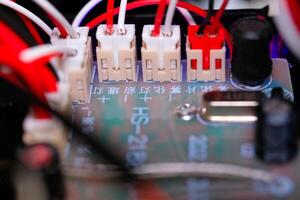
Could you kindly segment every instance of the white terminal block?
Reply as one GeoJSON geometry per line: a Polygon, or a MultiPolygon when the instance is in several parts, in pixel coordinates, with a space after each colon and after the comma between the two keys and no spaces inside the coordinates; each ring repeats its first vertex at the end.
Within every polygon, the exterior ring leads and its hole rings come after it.
{"type": "MultiPolygon", "coordinates": [[[[77,27],[75,29],[79,35],[79,37],[75,39],[68,37],[64,39],[59,37],[55,28],[53,34],[51,38],[51,43],[59,45],[65,45],[74,49],[77,55],[71,56],[65,56],[61,59],[54,61],[58,72],[60,72],[61,78],[68,86],[61,86],[69,89],[69,94],[72,102],[85,103],[89,101],[89,96],[90,84],[92,77],[93,56],[92,49],[92,44],[91,39],[88,34],[89,34],[89,27],[77,27]]],[[[58,97],[52,97],[55,99],[58,97]]],[[[67,93],[63,94],[66,95],[67,93]]]]}
{"type": "Polygon", "coordinates": [[[225,68],[226,62],[226,49],[225,45],[220,49],[211,49],[209,58],[210,60],[210,65],[209,69],[203,69],[203,50],[199,49],[191,49],[187,38],[186,50],[187,56],[187,81],[189,82],[198,81],[202,81],[206,82],[211,81],[217,81],[224,82],[226,79],[226,72],[225,68]],[[194,60],[197,64],[196,65],[196,69],[192,69],[192,63],[194,60]]]}
{"type": "MultiPolygon", "coordinates": [[[[144,25],[142,36],[143,44],[141,49],[142,57],[143,81],[152,81],[167,82],[171,81],[182,82],[182,69],[181,64],[180,45],[181,41],[180,30],[180,26],[176,25],[172,26],[172,35],[170,36],[164,35],[162,31],[159,35],[155,37],[151,35],[154,25],[144,25]]],[[[163,26],[161,26],[161,30],[165,30],[163,26]]]]}
{"type": "Polygon", "coordinates": [[[49,105],[51,108],[57,111],[66,115],[67,117],[70,113],[71,109],[70,110],[71,100],[70,95],[68,95],[70,92],[70,85],[65,81],[59,81],[57,85],[57,91],[55,92],[50,92],[45,94],[46,97],[49,105]]]}
{"type": "Polygon", "coordinates": [[[50,39],[52,44],[63,45],[77,45],[82,46],[87,44],[89,36],[89,28],[87,27],[74,27],[75,31],[77,32],[79,37],[74,39],[69,36],[68,36],[65,38],[61,38],[59,32],[60,31],[56,28],[54,28],[50,39]]]}
{"type": "Polygon", "coordinates": [[[33,116],[34,115],[29,113],[26,117],[23,123],[24,134],[23,135],[23,141],[26,145],[30,145],[40,143],[45,143],[50,144],[57,148],[57,149],[62,157],[64,155],[63,154],[67,140],[67,130],[60,121],[54,118],[46,119],[37,119],[33,116]]]}
{"type": "Polygon", "coordinates": [[[98,69],[99,81],[137,81],[136,58],[136,46],[135,25],[130,24],[126,24],[125,27],[126,33],[124,34],[118,33],[117,29],[117,25],[113,25],[113,33],[107,35],[106,29],[106,25],[99,25],[96,34],[98,45],[96,49],[97,57],[98,69]]]}

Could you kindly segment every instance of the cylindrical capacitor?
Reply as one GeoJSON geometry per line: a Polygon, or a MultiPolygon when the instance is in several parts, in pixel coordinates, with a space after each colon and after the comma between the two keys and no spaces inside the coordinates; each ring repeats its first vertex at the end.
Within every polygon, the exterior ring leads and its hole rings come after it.
{"type": "Polygon", "coordinates": [[[234,78],[243,84],[250,86],[256,86],[261,84],[271,75],[272,69],[272,61],[270,57],[270,44],[272,37],[272,29],[270,25],[264,18],[256,17],[247,17],[239,20],[232,25],[231,31],[231,35],[233,44],[233,48],[231,66],[231,70],[234,78]]]}
{"type": "Polygon", "coordinates": [[[296,128],[296,123],[295,114],[293,111],[292,104],[288,101],[284,99],[282,93],[283,93],[281,88],[277,88],[272,90],[272,98],[263,100],[258,108],[258,117],[256,131],[256,155],[261,159],[266,162],[271,163],[283,163],[289,161],[294,158],[297,153],[298,149],[298,140],[296,128]]]}

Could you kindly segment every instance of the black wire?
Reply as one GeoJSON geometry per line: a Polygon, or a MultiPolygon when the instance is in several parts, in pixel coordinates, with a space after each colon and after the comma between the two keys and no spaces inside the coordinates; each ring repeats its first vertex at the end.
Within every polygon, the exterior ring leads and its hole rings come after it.
{"type": "Polygon", "coordinates": [[[197,30],[197,35],[202,35],[205,29],[205,27],[211,22],[209,22],[211,17],[213,14],[214,4],[214,0],[208,0],[208,9],[206,18],[203,20],[199,27],[198,32],[197,30]]]}
{"type": "MultiPolygon", "coordinates": [[[[83,132],[80,127],[79,127],[75,124],[69,119],[57,111],[53,109],[45,103],[44,103],[33,93],[26,87],[27,92],[23,90],[14,85],[8,81],[4,79],[2,80],[4,80],[14,87],[19,89],[20,94],[21,94],[25,96],[34,104],[47,111],[53,115],[63,123],[64,125],[72,130],[75,137],[86,144],[91,146],[95,151],[97,155],[97,156],[102,157],[106,160],[115,165],[119,169],[121,173],[120,178],[124,180],[125,181],[133,181],[135,177],[134,176],[131,172],[131,168],[130,168],[126,165],[126,161],[125,161],[115,154],[115,152],[110,149],[107,145],[102,144],[102,143],[97,141],[83,132]]],[[[17,74],[18,80],[25,86],[27,85],[26,84],[24,80],[17,74]]]]}

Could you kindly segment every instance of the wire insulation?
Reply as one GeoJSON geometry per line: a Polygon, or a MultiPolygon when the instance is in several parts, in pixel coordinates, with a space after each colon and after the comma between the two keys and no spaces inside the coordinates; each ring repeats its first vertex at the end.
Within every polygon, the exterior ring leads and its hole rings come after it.
{"type": "Polygon", "coordinates": [[[279,32],[284,41],[291,51],[296,55],[299,60],[300,58],[300,34],[298,29],[295,23],[292,15],[290,12],[289,8],[288,1],[279,1],[280,15],[274,17],[274,21],[279,32]]]}
{"type": "Polygon", "coordinates": [[[75,27],[79,27],[84,19],[93,8],[97,5],[103,1],[104,0],[90,0],[78,13],[74,19],[72,23],[72,26],[75,27]]]}
{"type": "MultiPolygon", "coordinates": [[[[141,8],[146,6],[150,6],[157,5],[160,3],[160,0],[141,0],[133,2],[127,4],[127,11],[132,10],[137,8],[141,8]]],[[[206,16],[206,12],[202,9],[192,4],[186,2],[180,1],[177,3],[177,7],[182,8],[183,8],[198,15],[202,17],[204,17],[206,16]]],[[[107,17],[107,13],[104,13],[86,24],[90,29],[93,29],[104,21],[105,21],[107,17]]],[[[116,15],[119,13],[119,9],[121,8],[115,8],[114,11],[114,15],[116,15]]]]}
{"type": "Polygon", "coordinates": [[[196,25],[196,23],[193,17],[189,11],[183,8],[181,8],[177,6],[176,7],[181,14],[185,19],[189,25],[196,25]]]}
{"type": "Polygon", "coordinates": [[[199,28],[197,32],[198,35],[202,35],[204,31],[206,26],[209,24],[211,16],[212,16],[214,7],[214,0],[208,0],[208,10],[206,18],[204,19],[199,27],[199,28]]]}
{"type": "Polygon", "coordinates": [[[35,93],[39,95],[39,96],[43,96],[45,92],[52,92],[57,90],[56,85],[57,81],[53,74],[45,64],[43,65],[37,63],[29,65],[20,61],[19,58],[19,53],[23,50],[27,49],[28,47],[24,41],[15,34],[13,30],[12,30],[4,23],[0,22],[0,44],[1,42],[0,49],[0,58],[1,62],[0,63],[9,66],[14,67],[11,69],[15,72],[13,73],[17,72],[23,76],[24,76],[27,83],[35,93]]]}
{"type": "Polygon", "coordinates": [[[52,17],[51,20],[60,25],[58,27],[62,34],[62,29],[64,29],[69,34],[71,38],[78,38],[78,35],[74,28],[71,25],[63,15],[50,3],[46,0],[31,0],[34,2],[43,9],[46,13],[52,17]]]}
{"type": "Polygon", "coordinates": [[[25,63],[29,63],[45,61],[48,62],[50,57],[63,55],[70,56],[76,54],[76,50],[75,50],[72,48],[68,47],[65,45],[60,45],[44,44],[46,45],[41,45],[23,50],[20,54],[20,60],[25,63]]]}
{"type": "Polygon", "coordinates": [[[297,0],[286,0],[286,2],[288,6],[290,15],[293,20],[293,21],[295,25],[298,30],[299,34],[300,32],[300,18],[299,14],[300,2],[297,0]]]}
{"type": "Polygon", "coordinates": [[[229,0],[224,0],[216,15],[215,20],[215,22],[220,22],[221,19],[227,6],[229,2],[229,0]]]}
{"type": "Polygon", "coordinates": [[[191,25],[196,25],[196,23],[193,17],[189,11],[185,9],[178,7],[177,8],[178,10],[183,16],[190,26],[191,25]]]}
{"type": "Polygon", "coordinates": [[[62,122],[64,125],[72,130],[72,135],[78,139],[85,144],[91,146],[95,151],[97,156],[105,159],[109,162],[115,165],[117,169],[121,170],[121,174],[117,178],[122,178],[126,181],[131,181],[135,179],[135,176],[131,173],[131,169],[126,165],[126,161],[122,159],[106,144],[101,143],[82,131],[82,129],[62,114],[52,108],[47,104],[28,87],[22,77],[18,77],[20,82],[25,85],[26,90],[20,90],[19,92],[26,96],[32,103],[34,105],[50,113],[62,122]]]}
{"type": "Polygon", "coordinates": [[[125,26],[124,28],[125,23],[126,9],[127,4],[127,0],[121,0],[120,6],[120,10],[118,18],[118,32],[122,34],[126,33],[125,26]]]}
{"type": "Polygon", "coordinates": [[[44,42],[38,31],[30,19],[29,19],[25,16],[21,14],[19,14],[21,19],[24,23],[27,28],[36,42],[36,43],[40,45],[43,44],[44,44],[44,42]]]}
{"type": "Polygon", "coordinates": [[[113,32],[113,24],[114,24],[113,20],[114,16],[113,12],[114,8],[114,0],[108,0],[107,5],[107,16],[106,27],[106,31],[109,35],[110,34],[113,32]]]}
{"type": "MultiPolygon", "coordinates": [[[[132,10],[137,8],[141,8],[146,6],[150,6],[159,4],[161,2],[158,0],[142,0],[133,2],[127,4],[127,11],[132,10]]],[[[198,15],[202,17],[204,17],[206,16],[206,12],[202,9],[192,4],[186,2],[180,1],[177,3],[177,7],[183,8],[198,15]]],[[[107,14],[108,13],[104,13],[86,24],[86,26],[87,26],[91,29],[95,28],[96,26],[106,20],[107,14]]],[[[216,22],[218,27],[222,28],[225,32],[225,36],[227,44],[231,52],[232,52],[232,45],[230,36],[228,32],[221,23],[217,22],[216,22]]],[[[119,10],[119,8],[115,8],[114,11],[114,15],[118,14],[119,10]]],[[[214,22],[214,18],[212,16],[211,20],[212,24],[214,22]]]]}
{"type": "Polygon", "coordinates": [[[52,32],[52,30],[47,24],[34,14],[32,12],[16,3],[10,0],[0,0],[0,4],[1,4],[12,9],[25,16],[31,20],[36,24],[46,33],[50,36],[52,32]]]}
{"type": "Polygon", "coordinates": [[[160,1],[157,11],[154,24],[154,29],[152,31],[152,36],[157,37],[155,36],[159,36],[162,22],[164,16],[165,10],[167,3],[167,1],[165,0],[160,0],[160,1]]]}
{"type": "Polygon", "coordinates": [[[216,25],[219,23],[220,23],[222,17],[225,11],[227,5],[229,1],[230,0],[224,0],[221,6],[216,15],[214,23],[212,25],[212,31],[215,32],[216,32],[218,26],[216,25]]]}
{"type": "Polygon", "coordinates": [[[179,0],[170,0],[168,8],[166,15],[164,27],[163,33],[168,36],[172,35],[172,23],[173,19],[176,9],[176,5],[178,1],[179,0]]]}

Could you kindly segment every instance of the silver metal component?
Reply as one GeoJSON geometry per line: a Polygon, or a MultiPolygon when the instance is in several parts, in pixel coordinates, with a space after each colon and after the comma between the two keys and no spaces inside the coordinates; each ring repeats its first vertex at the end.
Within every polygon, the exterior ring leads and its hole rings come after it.
{"type": "Polygon", "coordinates": [[[188,121],[194,118],[197,112],[197,111],[196,107],[191,105],[187,103],[185,104],[184,104],[180,106],[178,106],[175,110],[175,114],[179,117],[186,121],[188,121]]]}
{"type": "MultiPolygon", "coordinates": [[[[187,163],[176,162],[172,163],[165,163],[145,164],[137,168],[133,169],[132,174],[136,176],[138,180],[156,179],[160,179],[182,177],[198,177],[221,178],[242,178],[271,183],[276,180],[276,176],[264,170],[256,169],[229,164],[209,163],[187,163]]],[[[86,167],[82,170],[77,167],[73,168],[70,166],[65,169],[65,173],[67,177],[87,179],[114,179],[121,175],[113,166],[99,165],[91,165],[90,167],[86,167]]]]}
{"type": "Polygon", "coordinates": [[[127,30],[124,28],[119,28],[121,29],[117,29],[117,33],[120,35],[126,35],[127,34],[127,30]]]}
{"type": "Polygon", "coordinates": [[[199,114],[202,119],[209,122],[222,123],[242,123],[253,122],[257,120],[256,112],[256,108],[259,104],[259,99],[263,98],[263,94],[259,92],[237,91],[226,91],[224,92],[215,91],[207,93],[203,96],[203,106],[199,109],[199,114]]]}
{"type": "Polygon", "coordinates": [[[169,32],[163,32],[163,36],[167,37],[171,37],[173,34],[173,32],[171,31],[169,32]]]}

